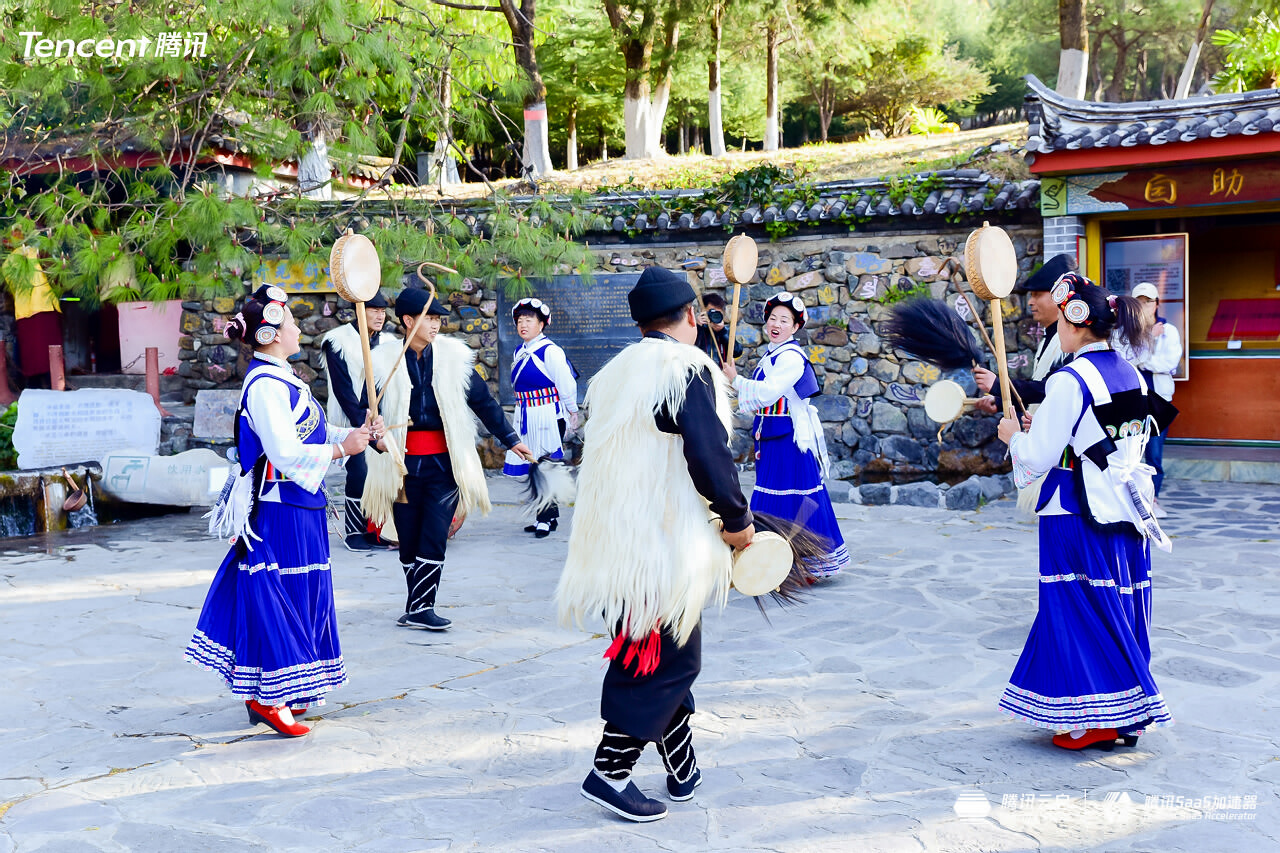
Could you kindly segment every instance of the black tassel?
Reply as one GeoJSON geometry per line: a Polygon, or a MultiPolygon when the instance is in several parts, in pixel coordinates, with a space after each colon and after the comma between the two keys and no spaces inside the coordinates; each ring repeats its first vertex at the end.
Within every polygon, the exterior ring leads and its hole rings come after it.
{"type": "Polygon", "coordinates": [[[904,351],[919,359],[947,370],[970,367],[983,362],[983,353],[965,321],[944,302],[923,298],[917,298],[896,304],[892,311],[892,316],[880,325],[880,335],[890,346],[904,351]]]}
{"type": "Polygon", "coordinates": [[[544,456],[538,462],[529,464],[529,471],[525,480],[523,495],[525,510],[531,517],[552,505],[570,505],[574,500],[576,490],[572,473],[565,462],[544,456]]]}
{"type": "MultiPolygon", "coordinates": [[[[793,559],[790,571],[778,588],[768,594],[779,606],[788,606],[801,603],[816,579],[808,568],[810,562],[820,558],[830,552],[832,543],[828,539],[813,532],[799,523],[768,514],[753,512],[754,524],[757,530],[773,532],[784,538],[791,547],[793,559]]],[[[761,596],[756,596],[755,601],[761,612],[768,619],[761,596]]]]}

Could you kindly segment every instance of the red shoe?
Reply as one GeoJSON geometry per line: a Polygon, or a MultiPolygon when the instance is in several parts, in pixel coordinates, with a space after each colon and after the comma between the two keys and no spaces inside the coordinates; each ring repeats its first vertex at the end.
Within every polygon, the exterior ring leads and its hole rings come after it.
{"type": "Polygon", "coordinates": [[[1053,736],[1052,742],[1055,746],[1070,750],[1081,750],[1086,748],[1095,747],[1110,752],[1115,746],[1117,740],[1120,736],[1116,729],[1108,728],[1104,729],[1087,729],[1081,737],[1075,737],[1069,732],[1053,736]]]}
{"type": "Polygon", "coordinates": [[[263,705],[255,700],[247,700],[245,704],[248,712],[250,723],[264,723],[280,734],[289,737],[298,737],[310,733],[310,728],[295,722],[290,724],[285,722],[281,716],[281,709],[263,705]]]}

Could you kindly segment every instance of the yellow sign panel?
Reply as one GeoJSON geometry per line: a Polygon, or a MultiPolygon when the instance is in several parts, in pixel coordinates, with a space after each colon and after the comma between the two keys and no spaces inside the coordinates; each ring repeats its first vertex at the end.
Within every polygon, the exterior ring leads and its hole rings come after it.
{"type": "Polygon", "coordinates": [[[288,293],[326,293],[336,291],[328,275],[328,268],[313,262],[299,262],[288,259],[266,259],[254,274],[255,289],[263,284],[278,286],[288,293]]]}

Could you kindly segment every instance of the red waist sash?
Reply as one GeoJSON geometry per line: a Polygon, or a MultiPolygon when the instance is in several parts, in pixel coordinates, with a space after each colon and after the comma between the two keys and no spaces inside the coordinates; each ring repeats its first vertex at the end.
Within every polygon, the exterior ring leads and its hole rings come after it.
{"type": "Polygon", "coordinates": [[[444,432],[433,430],[416,430],[407,432],[406,445],[406,455],[427,455],[447,453],[448,449],[444,432]]]}

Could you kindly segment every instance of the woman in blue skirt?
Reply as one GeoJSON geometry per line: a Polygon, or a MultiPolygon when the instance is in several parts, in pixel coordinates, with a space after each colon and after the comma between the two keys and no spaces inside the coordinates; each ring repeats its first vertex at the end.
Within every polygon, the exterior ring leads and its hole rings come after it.
{"type": "Polygon", "coordinates": [[[1075,358],[1048,378],[1045,398],[1025,434],[1014,419],[1002,419],[998,436],[1010,445],[1015,481],[1020,488],[1046,474],[1038,504],[1040,569],[1039,608],[1030,635],[1000,703],[1002,710],[1037,727],[1059,730],[1052,744],[1070,750],[1134,745],[1145,728],[1171,725],[1172,719],[1151,673],[1148,629],[1151,612],[1150,540],[1167,549],[1170,545],[1151,514],[1153,469],[1141,462],[1147,438],[1166,428],[1175,411],[1148,387],[1138,371],[1111,349],[1107,341],[1117,326],[1128,340],[1142,342],[1141,308],[1135,299],[1113,296],[1074,272],[1060,276],[1050,293],[1059,307],[1057,331],[1063,350],[1075,358]]]}
{"type": "Polygon", "coordinates": [[[793,339],[807,318],[803,300],[796,294],[781,291],[765,302],[765,331],[769,341],[766,353],[760,360],[751,380],[738,376],[731,362],[724,367],[737,392],[740,412],[756,414],[753,426],[756,464],[756,483],[751,496],[751,510],[798,523],[831,543],[830,552],[807,564],[813,579],[834,578],[850,561],[824,482],[828,467],[825,440],[819,417],[809,398],[821,392],[814,371],[803,349],[793,339]]]}
{"type": "Polygon", "coordinates": [[[241,312],[226,326],[226,336],[255,346],[245,379],[235,429],[240,471],[228,484],[214,510],[210,530],[230,537],[233,545],[215,576],[185,655],[192,663],[220,674],[235,695],[244,697],[250,723],[264,723],[285,736],[305,735],[310,729],[294,720],[310,706],[323,704],[323,695],[346,681],[334,610],[323,477],[333,461],[361,452],[381,429],[381,420],[353,429],[327,427],[324,415],[305,382],[295,376],[286,359],[298,352],[300,330],[288,308],[284,290],[264,285],[246,300],[241,312]]]}

